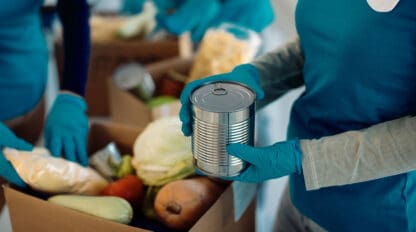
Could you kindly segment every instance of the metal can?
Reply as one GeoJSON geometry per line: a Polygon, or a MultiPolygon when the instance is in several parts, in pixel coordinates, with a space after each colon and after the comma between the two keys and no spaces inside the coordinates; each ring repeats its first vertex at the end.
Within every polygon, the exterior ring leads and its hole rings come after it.
{"type": "Polygon", "coordinates": [[[190,99],[192,104],[193,124],[192,147],[194,166],[203,173],[210,176],[221,177],[229,177],[238,175],[246,168],[246,163],[242,160],[227,153],[226,146],[231,143],[254,144],[255,101],[255,93],[247,87],[234,82],[214,82],[200,87],[191,94],[190,99]]]}

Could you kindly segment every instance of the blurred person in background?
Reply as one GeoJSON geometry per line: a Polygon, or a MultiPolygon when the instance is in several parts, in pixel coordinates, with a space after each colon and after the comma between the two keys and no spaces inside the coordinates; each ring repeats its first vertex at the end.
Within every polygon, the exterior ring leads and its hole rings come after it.
{"type": "Polygon", "coordinates": [[[407,0],[365,1],[312,1],[298,0],[295,16],[299,38],[282,47],[258,57],[251,63],[236,66],[232,72],[209,77],[189,83],[182,92],[181,99],[182,106],[180,114],[183,133],[189,137],[192,133],[192,115],[189,97],[193,90],[206,83],[218,81],[234,81],[251,87],[255,93],[259,109],[281,97],[289,91],[300,86],[305,86],[304,92],[295,102],[292,108],[286,141],[280,141],[267,147],[254,147],[241,144],[231,144],[227,146],[228,153],[247,162],[249,166],[240,175],[228,179],[246,182],[260,182],[289,175],[289,183],[281,202],[275,226],[276,231],[416,231],[416,112],[416,14],[416,2],[407,0]]]}
{"type": "MultiPolygon", "coordinates": [[[[164,29],[173,34],[178,36],[186,32],[190,32],[191,38],[194,42],[199,42],[208,28],[217,26],[223,23],[232,23],[247,28],[251,29],[259,33],[273,21],[274,17],[273,9],[269,0],[211,0],[207,1],[193,0],[153,0],[152,2],[156,5],[158,12],[156,18],[158,27],[164,29]]],[[[120,12],[123,14],[130,14],[139,13],[142,9],[144,0],[124,0],[120,12]]]]}
{"type": "Polygon", "coordinates": [[[38,0],[22,0],[18,1],[1,1],[0,6],[0,96],[0,176],[9,182],[20,187],[25,187],[26,185],[3,155],[2,151],[6,146],[20,150],[31,150],[38,139],[43,129],[45,145],[55,157],[63,155],[66,159],[77,162],[85,166],[88,165],[86,146],[89,123],[86,113],[87,106],[83,98],[87,79],[90,44],[90,34],[88,21],[89,15],[89,8],[86,0],[58,0],[57,5],[57,10],[62,23],[65,54],[64,69],[61,90],[55,100],[44,124],[45,105],[44,100],[44,93],[47,82],[48,66],[48,50],[41,20],[41,8],[44,1],[38,0]]]}

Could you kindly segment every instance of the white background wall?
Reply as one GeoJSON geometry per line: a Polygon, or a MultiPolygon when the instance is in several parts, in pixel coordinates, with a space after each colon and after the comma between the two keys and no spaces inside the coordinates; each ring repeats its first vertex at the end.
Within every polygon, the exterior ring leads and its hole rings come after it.
{"type": "MultiPolygon", "coordinates": [[[[285,140],[289,116],[289,111],[293,102],[299,95],[302,89],[298,89],[291,92],[269,105],[257,113],[257,146],[265,146],[270,145],[278,141],[285,140]]],[[[283,45],[286,42],[296,36],[296,32],[294,24],[294,11],[297,0],[271,0],[275,10],[275,19],[273,24],[264,31],[263,35],[265,48],[263,49],[267,51],[283,45]]],[[[271,180],[263,183],[260,187],[257,198],[256,221],[256,230],[260,232],[267,232],[271,231],[283,189],[287,182],[287,177],[271,180]]]]}

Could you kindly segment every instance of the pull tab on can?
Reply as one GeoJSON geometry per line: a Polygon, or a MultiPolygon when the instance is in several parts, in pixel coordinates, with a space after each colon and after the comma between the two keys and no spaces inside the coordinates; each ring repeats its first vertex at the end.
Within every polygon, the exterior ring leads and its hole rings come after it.
{"type": "Polygon", "coordinates": [[[227,90],[221,87],[220,84],[215,84],[215,86],[213,90],[212,89],[212,94],[217,95],[225,95],[227,94],[227,90]]]}
{"type": "Polygon", "coordinates": [[[250,89],[240,84],[232,82],[215,82],[203,86],[195,90],[190,97],[192,103],[193,121],[192,149],[194,166],[201,172],[211,176],[220,177],[226,177],[235,176],[241,173],[246,167],[246,163],[242,160],[236,157],[229,155],[226,150],[226,145],[232,143],[239,143],[253,145],[254,141],[255,103],[255,93],[250,89]]]}

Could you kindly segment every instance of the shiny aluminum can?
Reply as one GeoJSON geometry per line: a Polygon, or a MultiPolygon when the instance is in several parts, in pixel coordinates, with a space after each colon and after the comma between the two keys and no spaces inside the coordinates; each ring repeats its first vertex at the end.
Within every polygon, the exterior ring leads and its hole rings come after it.
{"type": "Polygon", "coordinates": [[[190,99],[192,104],[193,124],[192,147],[194,166],[201,172],[210,176],[221,177],[229,177],[238,175],[245,169],[246,163],[242,160],[236,157],[229,155],[226,150],[226,145],[231,143],[254,144],[255,101],[255,93],[247,87],[237,83],[231,82],[214,82],[202,86],[197,89],[191,94],[190,99]]]}

